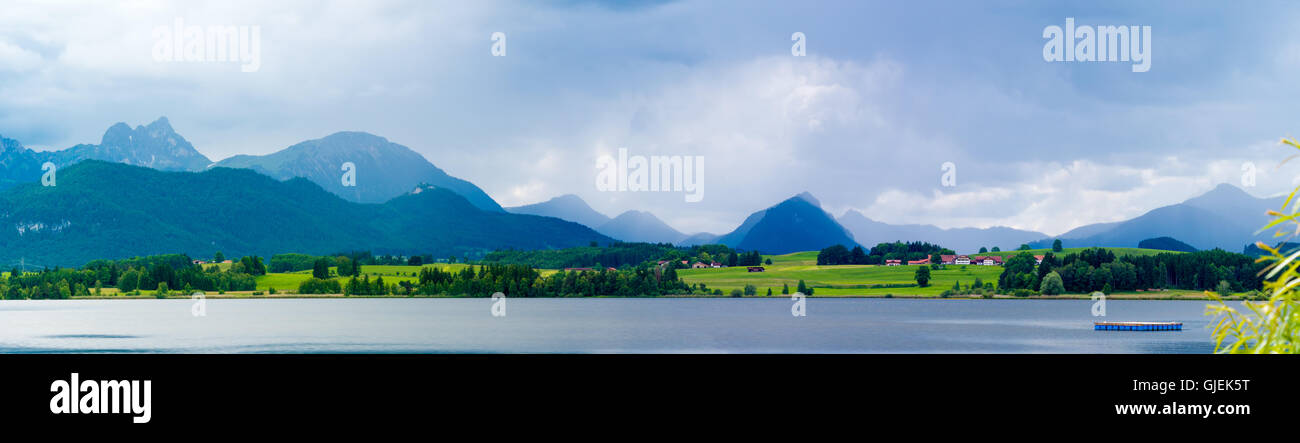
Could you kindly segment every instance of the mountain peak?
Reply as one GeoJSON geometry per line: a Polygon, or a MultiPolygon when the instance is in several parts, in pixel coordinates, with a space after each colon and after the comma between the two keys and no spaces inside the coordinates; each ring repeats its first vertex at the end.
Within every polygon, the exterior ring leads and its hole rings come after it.
{"type": "Polygon", "coordinates": [[[162,116],[145,127],[152,130],[163,130],[167,132],[174,132],[174,131],[167,117],[162,116]]]}
{"type": "Polygon", "coordinates": [[[788,201],[796,199],[801,199],[819,208],[821,207],[820,201],[816,198],[808,191],[805,191],[787,200],[788,201]]]}
{"type": "Polygon", "coordinates": [[[101,139],[101,145],[108,146],[123,146],[129,144],[133,132],[130,126],[123,122],[118,122],[109,127],[105,132],[101,139]]]}
{"type": "Polygon", "coordinates": [[[652,213],[638,210],[627,210],[598,228],[597,231],[608,236],[624,241],[662,243],[675,243],[685,238],[685,235],[665,223],[652,213]]]}
{"type": "Polygon", "coordinates": [[[1235,197],[1247,196],[1250,197],[1248,193],[1236,186],[1225,182],[1218,185],[1210,191],[1202,195],[1203,196],[1214,194],[1219,195],[1223,195],[1235,197]]]}

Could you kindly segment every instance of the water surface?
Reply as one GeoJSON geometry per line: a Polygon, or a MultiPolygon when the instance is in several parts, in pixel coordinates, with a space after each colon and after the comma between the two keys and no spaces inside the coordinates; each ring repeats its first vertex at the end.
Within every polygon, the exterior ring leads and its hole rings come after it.
{"type": "Polygon", "coordinates": [[[805,317],[792,317],[790,299],[693,299],[671,298],[623,299],[508,299],[505,318],[491,316],[491,299],[207,299],[205,317],[191,315],[191,300],[116,300],[0,301],[0,353],[63,352],[274,353],[742,353],[1208,353],[1212,350],[1204,301],[1109,300],[1106,318],[1093,317],[1089,300],[997,300],[807,299],[805,317]],[[1142,332],[1093,331],[1092,321],[1183,321],[1184,331],[1142,332]]]}

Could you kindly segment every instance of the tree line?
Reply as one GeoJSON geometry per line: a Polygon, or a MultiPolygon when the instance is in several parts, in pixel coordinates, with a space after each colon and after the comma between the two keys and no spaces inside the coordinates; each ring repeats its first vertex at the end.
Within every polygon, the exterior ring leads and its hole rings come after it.
{"type": "Polygon", "coordinates": [[[498,291],[512,297],[639,296],[654,296],[672,294],[690,294],[703,289],[692,287],[679,280],[675,268],[644,265],[622,270],[576,271],[560,271],[543,277],[538,270],[529,266],[512,264],[489,264],[462,268],[456,272],[434,267],[421,268],[415,281],[386,282],[381,275],[372,280],[369,275],[354,276],[341,285],[337,280],[314,278],[302,283],[298,293],[341,293],[348,295],[432,295],[486,297],[498,291]]]}
{"type": "Polygon", "coordinates": [[[1258,263],[1251,257],[1218,249],[1185,253],[1162,253],[1154,255],[1131,255],[1117,256],[1111,251],[1100,248],[1091,248],[1059,257],[1050,252],[1045,253],[1041,264],[1035,266],[1036,258],[1030,253],[1020,253],[1007,260],[998,282],[999,289],[1008,292],[1020,289],[1040,292],[1050,295],[1063,292],[1128,291],[1143,289],[1224,290],[1235,292],[1258,290],[1263,282],[1259,274],[1264,265],[1258,263]]]}
{"type": "Polygon", "coordinates": [[[266,274],[260,257],[245,257],[224,271],[217,266],[203,266],[194,264],[191,258],[183,254],[171,254],[118,260],[97,260],[89,262],[81,269],[64,268],[44,269],[34,272],[25,272],[16,268],[10,271],[8,277],[0,280],[0,293],[7,299],[65,299],[74,296],[97,295],[104,288],[112,287],[124,292],[146,290],[218,291],[247,291],[256,289],[255,275],[266,274]]]}
{"type": "Polygon", "coordinates": [[[874,264],[884,264],[886,260],[922,260],[935,256],[956,254],[953,250],[925,242],[894,242],[890,243],[880,243],[871,248],[869,252],[857,244],[850,250],[846,246],[839,244],[822,249],[817,255],[817,265],[842,265],[855,264],[859,265],[874,264]]]}

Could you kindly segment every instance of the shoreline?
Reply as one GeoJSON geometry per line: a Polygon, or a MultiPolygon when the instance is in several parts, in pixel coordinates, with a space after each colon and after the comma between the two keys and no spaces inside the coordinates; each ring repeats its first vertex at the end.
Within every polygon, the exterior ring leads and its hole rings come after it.
{"type": "MultiPolygon", "coordinates": [[[[203,294],[204,299],[253,299],[258,300],[281,299],[410,299],[414,298],[429,299],[489,299],[490,297],[435,295],[354,295],[350,296],[341,294],[265,294],[261,295],[243,294],[203,294]]],[[[1054,296],[1037,295],[1024,297],[1018,297],[1010,295],[996,295],[987,298],[980,296],[957,296],[943,297],[932,295],[813,295],[805,297],[811,299],[917,299],[963,301],[978,300],[1091,300],[1091,294],[1066,294],[1054,296]]],[[[728,299],[781,299],[788,300],[793,295],[761,295],[736,297],[724,295],[663,295],[659,296],[605,296],[583,297],[527,297],[531,298],[570,299],[616,298],[637,299],[671,298],[728,299]]],[[[1155,296],[1147,294],[1126,294],[1107,295],[1107,300],[1214,301],[1202,293],[1178,293],[1155,296]]],[[[193,295],[159,297],[152,295],[105,295],[95,296],[75,296],[68,299],[45,299],[49,300],[191,300],[193,295]]],[[[1244,301],[1249,299],[1239,295],[1223,297],[1223,301],[1244,301]]]]}

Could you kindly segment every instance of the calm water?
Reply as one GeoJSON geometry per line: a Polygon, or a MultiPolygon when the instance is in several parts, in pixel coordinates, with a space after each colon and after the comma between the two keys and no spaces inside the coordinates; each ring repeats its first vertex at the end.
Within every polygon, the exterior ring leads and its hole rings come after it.
{"type": "Polygon", "coordinates": [[[0,353],[52,352],[311,353],[321,352],[660,353],[1206,353],[1212,350],[1203,301],[1108,301],[1106,321],[1182,321],[1182,332],[1120,332],[1092,331],[1091,301],[842,299],[808,299],[806,317],[791,317],[789,299],[509,299],[505,318],[490,316],[491,299],[286,299],[282,300],[207,300],[205,317],[192,316],[190,300],[0,301],[0,353]]]}

